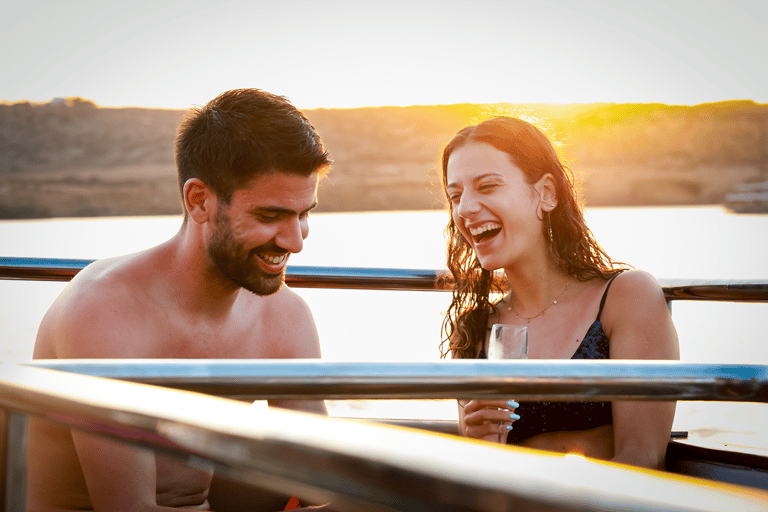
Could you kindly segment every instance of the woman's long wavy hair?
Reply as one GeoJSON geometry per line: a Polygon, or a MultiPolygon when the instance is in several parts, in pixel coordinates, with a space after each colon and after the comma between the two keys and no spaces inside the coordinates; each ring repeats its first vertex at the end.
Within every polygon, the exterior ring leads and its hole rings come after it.
{"type": "MultiPolygon", "coordinates": [[[[507,117],[497,117],[462,129],[444,149],[442,157],[443,190],[447,190],[447,165],[452,152],[469,142],[486,143],[501,151],[508,153],[513,163],[523,171],[529,184],[535,183],[548,172],[554,177],[558,203],[555,209],[545,215],[543,226],[544,236],[550,240],[551,255],[557,265],[569,274],[583,281],[599,276],[605,280],[628,266],[610,258],[599,245],[586,225],[582,209],[577,200],[572,174],[561,162],[554,147],[544,133],[533,125],[520,119],[507,117]]],[[[503,293],[504,284],[501,276],[482,268],[472,248],[453,221],[453,208],[449,199],[449,222],[445,230],[447,241],[447,266],[450,273],[449,284],[453,286],[452,301],[446,313],[442,326],[441,357],[451,353],[452,358],[475,358],[485,338],[489,316],[497,311],[490,298],[491,292],[503,293]]]]}

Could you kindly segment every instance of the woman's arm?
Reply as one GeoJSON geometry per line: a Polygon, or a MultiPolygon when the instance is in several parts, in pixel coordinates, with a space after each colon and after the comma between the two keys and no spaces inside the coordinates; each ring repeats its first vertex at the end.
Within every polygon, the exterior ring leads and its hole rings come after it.
{"type": "MultiPolygon", "coordinates": [[[[653,276],[645,272],[634,270],[618,275],[612,284],[602,317],[603,327],[610,341],[610,359],[650,360],[679,360],[678,337],[660,285],[653,276]]],[[[675,402],[617,401],[613,402],[614,454],[612,461],[654,469],[663,469],[665,454],[675,412],[675,402]]]]}

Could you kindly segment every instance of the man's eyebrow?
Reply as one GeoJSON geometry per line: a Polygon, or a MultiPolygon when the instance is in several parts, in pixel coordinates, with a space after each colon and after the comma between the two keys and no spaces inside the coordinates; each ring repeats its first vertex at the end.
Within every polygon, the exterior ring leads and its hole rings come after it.
{"type": "Polygon", "coordinates": [[[267,206],[257,207],[253,209],[254,212],[269,213],[281,214],[288,215],[300,215],[308,212],[313,209],[319,204],[316,200],[315,202],[306,209],[300,212],[292,209],[276,206],[267,206]]]}

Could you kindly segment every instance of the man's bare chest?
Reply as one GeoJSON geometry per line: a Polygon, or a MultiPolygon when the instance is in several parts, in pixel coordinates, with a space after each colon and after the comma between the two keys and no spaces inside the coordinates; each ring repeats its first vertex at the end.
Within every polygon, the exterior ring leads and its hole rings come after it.
{"type": "Polygon", "coordinates": [[[272,352],[271,346],[273,342],[268,331],[258,318],[232,318],[224,322],[213,322],[177,315],[169,315],[164,312],[155,312],[140,319],[136,318],[126,330],[124,342],[136,347],[137,357],[150,358],[179,358],[214,359],[239,358],[265,358],[272,352]]]}

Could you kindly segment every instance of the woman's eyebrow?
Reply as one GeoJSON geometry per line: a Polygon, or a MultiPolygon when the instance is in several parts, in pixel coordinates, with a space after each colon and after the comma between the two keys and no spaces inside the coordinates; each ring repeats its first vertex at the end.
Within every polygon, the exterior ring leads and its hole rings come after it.
{"type": "MultiPolygon", "coordinates": [[[[493,172],[489,172],[481,175],[477,176],[472,179],[472,182],[475,183],[489,177],[502,177],[502,173],[493,172]]],[[[446,189],[455,188],[460,188],[460,185],[454,182],[446,184],[446,189]]]]}

